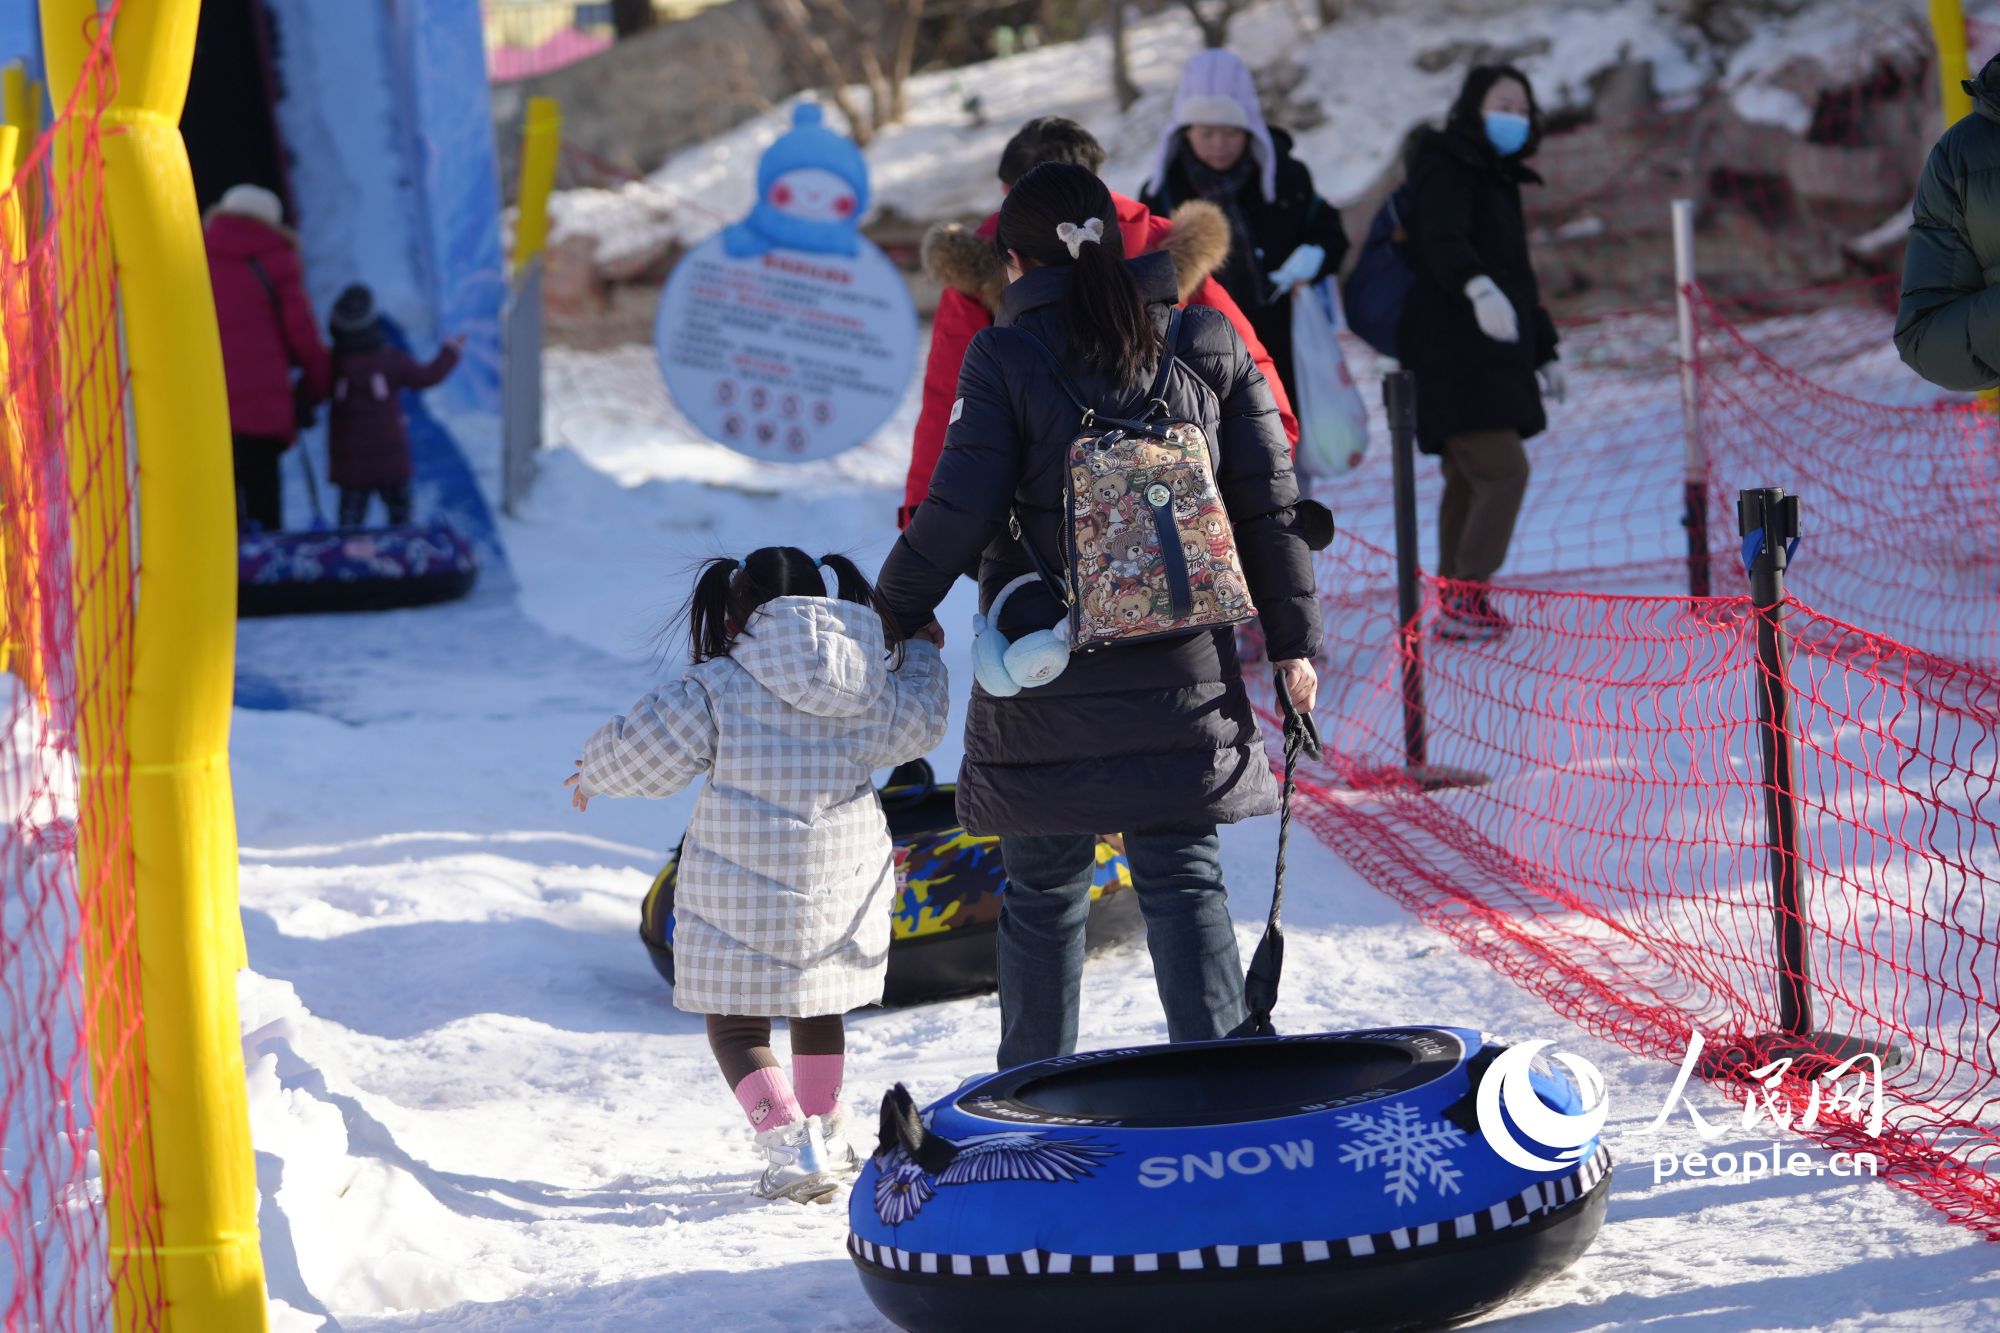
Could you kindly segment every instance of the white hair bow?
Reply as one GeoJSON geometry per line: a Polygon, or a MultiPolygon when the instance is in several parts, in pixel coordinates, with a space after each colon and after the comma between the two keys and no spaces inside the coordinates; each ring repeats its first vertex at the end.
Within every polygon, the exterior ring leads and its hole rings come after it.
{"type": "Polygon", "coordinates": [[[1073,259],[1080,257],[1081,247],[1087,243],[1101,243],[1104,232],[1104,221],[1093,216],[1080,225],[1067,222],[1059,224],[1057,231],[1058,239],[1066,245],[1073,259]]]}

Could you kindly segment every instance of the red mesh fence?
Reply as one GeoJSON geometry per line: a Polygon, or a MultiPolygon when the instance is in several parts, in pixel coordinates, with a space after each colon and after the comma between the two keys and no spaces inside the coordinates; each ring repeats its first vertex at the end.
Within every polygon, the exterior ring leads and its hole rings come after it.
{"type": "MultiPolygon", "coordinates": [[[[1482,776],[1479,785],[1426,792],[1406,774],[1402,668],[1390,554],[1348,538],[1321,557],[1328,630],[1321,723],[1329,754],[1304,774],[1302,820],[1373,883],[1580,1025],[1638,1051],[1678,1061],[1692,1031],[1769,1055],[1759,1036],[1779,1028],[1778,977],[1765,833],[1754,615],[1746,598],[1687,599],[1499,589],[1493,599],[1515,628],[1495,643],[1422,643],[1429,762],[1482,776]]],[[[1816,1135],[1830,1145],[1876,1152],[1885,1174],[1990,1237],[2000,1238],[2000,1190],[1987,1175],[2000,1139],[2000,1066],[1988,1037],[2000,1018],[2000,691],[1992,677],[1937,662],[1792,601],[1786,624],[1796,644],[1790,736],[1798,748],[1803,920],[1815,1017],[1822,1029],[1892,1042],[1911,1057],[1887,1082],[1887,1121],[1879,1137],[1854,1113],[1823,1114],[1816,1135]]],[[[1427,581],[1425,619],[1434,618],[1437,586],[1427,581]]]]}
{"type": "MultiPolygon", "coordinates": [[[[1428,790],[1408,774],[1387,450],[1318,489],[1346,529],[1318,569],[1328,628],[1321,721],[1329,756],[1306,773],[1302,819],[1374,884],[1581,1025],[1635,1050],[1678,1061],[1693,1030],[1767,1058],[1781,1020],[1758,707],[1760,677],[1734,510],[1739,488],[1777,484],[1802,497],[1802,543],[1789,574],[1792,712],[1809,994],[1818,1028],[1895,1044],[1910,1060],[1887,1080],[1887,1119],[1878,1135],[1852,1111],[1822,1112],[1812,1134],[1829,1146],[1875,1153],[1886,1176],[1991,1238],[2000,1238],[2000,1187],[1991,1176],[2000,1131],[2000,892],[2000,555],[1994,539],[1997,434],[1991,404],[1945,400],[1902,367],[1890,342],[1893,279],[1724,301],[1696,292],[1695,418],[1707,466],[1713,599],[1689,599],[1681,495],[1689,446],[1670,306],[1566,322],[1564,355],[1576,393],[1529,448],[1536,474],[1495,604],[1514,627],[1491,644],[1420,640],[1429,764],[1480,775],[1477,785],[1428,790]]],[[[1427,564],[1439,480],[1420,465],[1419,512],[1427,564]]],[[[1349,343],[1371,410],[1379,414],[1379,366],[1349,343]]],[[[1424,626],[1435,622],[1440,584],[1423,578],[1424,626]]],[[[1786,1085],[1801,1110],[1807,1085],[1786,1085]]]]}
{"type": "MultiPolygon", "coordinates": [[[[1571,387],[1568,401],[1548,405],[1549,429],[1527,443],[1534,471],[1502,580],[1530,586],[1673,594],[1687,591],[1687,538],[1682,522],[1688,450],[1674,309],[1671,304],[1561,322],[1561,354],[1571,387]]],[[[1893,282],[1865,281],[1698,303],[1699,422],[1717,498],[1710,505],[1717,591],[1732,591],[1733,502],[1737,487],[1776,483],[1813,496],[1807,519],[1820,532],[1818,488],[1790,484],[1787,458],[1812,461],[1820,450],[1844,451],[1855,469],[1878,448],[1864,433],[1893,420],[1936,425],[1963,419],[1949,409],[1863,405],[1936,396],[1902,366],[1890,342],[1893,282]],[[1766,448],[1766,432],[1746,425],[1739,403],[1793,418],[1776,424],[1789,431],[1827,414],[1821,383],[1839,383],[1858,398],[1841,434],[1821,429],[1766,448]],[[1788,475],[1763,476],[1765,463],[1788,475]]],[[[1382,362],[1357,339],[1343,338],[1349,365],[1371,414],[1373,449],[1358,469],[1318,485],[1345,529],[1380,547],[1392,545],[1391,472],[1381,400],[1382,362]]],[[[1435,467],[1418,468],[1418,502],[1427,552],[1434,550],[1432,524],[1442,483],[1435,467]]]]}
{"type": "Polygon", "coordinates": [[[1711,303],[1697,302],[1700,325],[1699,431],[1706,444],[1714,490],[1711,519],[1719,564],[1727,566],[1736,533],[1733,505],[1737,487],[1771,484],[1806,497],[1807,544],[1791,585],[1797,594],[1825,611],[1900,641],[1913,651],[1990,668],[2000,664],[2000,426],[1991,401],[1891,405],[1854,396],[1851,377],[1835,362],[1809,379],[1729,323],[1711,303]]]}
{"type": "Polygon", "coordinates": [[[0,626],[6,674],[0,677],[8,728],[0,757],[0,1138],[0,1326],[11,1331],[157,1327],[164,1321],[156,1266],[144,1257],[160,1239],[147,1150],[145,1075],[124,743],[134,568],[131,535],[132,456],[127,444],[108,224],[103,205],[100,119],[111,80],[107,22],[72,103],[32,151],[0,205],[0,626]]]}

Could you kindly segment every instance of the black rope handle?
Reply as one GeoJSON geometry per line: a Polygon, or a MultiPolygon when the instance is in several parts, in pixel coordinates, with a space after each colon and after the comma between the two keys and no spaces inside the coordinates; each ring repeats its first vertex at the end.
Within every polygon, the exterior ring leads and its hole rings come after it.
{"type": "Polygon", "coordinates": [[[1265,929],[1253,955],[1244,983],[1246,1019],[1228,1034],[1230,1038],[1276,1036],[1276,1030],[1271,1021],[1283,968],[1284,941],[1281,921],[1295,765],[1301,753],[1317,762],[1324,752],[1312,716],[1300,712],[1292,702],[1281,676],[1276,681],[1276,693],[1283,709],[1284,764],[1279,831],[1273,893],[1265,929]]]}

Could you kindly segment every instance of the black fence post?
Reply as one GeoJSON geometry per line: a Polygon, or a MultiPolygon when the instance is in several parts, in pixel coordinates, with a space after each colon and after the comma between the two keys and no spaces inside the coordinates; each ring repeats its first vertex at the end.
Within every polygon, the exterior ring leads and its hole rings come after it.
{"type": "Polygon", "coordinates": [[[1742,1076],[1752,1063],[1790,1057],[1794,1075],[1811,1080],[1857,1056],[1874,1055],[1887,1075],[1907,1061],[1907,1053],[1891,1044],[1816,1030],[1812,1006],[1800,842],[1801,802],[1798,759],[1794,742],[1790,638],[1785,629],[1785,574],[1800,534],[1799,501],[1773,486],[1739,491],[1738,516],[1756,621],[1756,689],[1777,972],[1778,1030],[1754,1039],[1754,1050],[1732,1045],[1707,1056],[1703,1073],[1742,1076]]]}
{"type": "Polygon", "coordinates": [[[1707,498],[1707,485],[1705,481],[1688,480],[1684,485],[1684,509],[1683,522],[1687,535],[1689,592],[1692,597],[1705,598],[1711,595],[1707,498]]]}
{"type": "Polygon", "coordinates": [[[1791,732],[1790,643],[1784,632],[1785,573],[1789,550],[1799,533],[1798,500],[1776,487],[1741,490],[1738,503],[1739,531],[1746,538],[1762,533],[1748,566],[1755,613],[1759,715],[1766,833],[1778,960],[1778,1005],[1782,1032],[1802,1037],[1812,1029],[1809,967],[1801,912],[1798,840],[1799,812],[1796,754],[1791,732]]]}
{"type": "Polygon", "coordinates": [[[1383,391],[1391,438],[1393,464],[1399,640],[1402,656],[1405,764],[1409,769],[1421,769],[1428,763],[1422,650],[1421,595],[1418,579],[1418,534],[1415,486],[1416,391],[1414,373],[1400,369],[1385,376],[1383,391]]]}

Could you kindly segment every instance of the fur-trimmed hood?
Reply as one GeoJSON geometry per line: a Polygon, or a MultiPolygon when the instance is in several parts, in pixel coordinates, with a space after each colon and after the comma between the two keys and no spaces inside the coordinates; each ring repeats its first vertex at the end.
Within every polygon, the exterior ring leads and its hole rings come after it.
{"type": "MultiPolygon", "coordinates": [[[[1219,208],[1205,201],[1190,201],[1177,209],[1170,220],[1160,220],[1135,200],[1113,193],[1114,206],[1128,258],[1162,249],[1173,257],[1181,302],[1185,303],[1205,279],[1219,270],[1228,256],[1230,234],[1227,219],[1219,208]]],[[[972,230],[954,223],[934,226],[923,239],[921,256],[925,271],[937,282],[976,299],[988,310],[997,313],[1007,282],[1005,266],[993,241],[997,214],[972,230]]]]}

